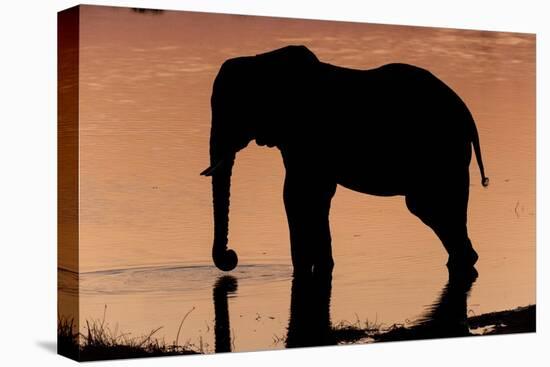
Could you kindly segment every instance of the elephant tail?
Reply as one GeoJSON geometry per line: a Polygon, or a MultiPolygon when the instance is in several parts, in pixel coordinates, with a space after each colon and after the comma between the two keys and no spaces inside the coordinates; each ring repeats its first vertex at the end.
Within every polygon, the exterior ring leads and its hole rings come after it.
{"type": "Polygon", "coordinates": [[[483,187],[487,187],[489,184],[489,178],[485,176],[484,167],[481,152],[478,132],[475,123],[472,118],[472,124],[473,128],[472,135],[472,143],[479,168],[481,176],[481,183],[483,187]]]}

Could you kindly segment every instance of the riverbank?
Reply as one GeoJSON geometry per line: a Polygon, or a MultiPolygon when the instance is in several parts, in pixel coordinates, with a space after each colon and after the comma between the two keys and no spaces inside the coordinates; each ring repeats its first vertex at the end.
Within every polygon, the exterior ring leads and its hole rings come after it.
{"type": "Polygon", "coordinates": [[[536,332],[536,305],[529,305],[510,310],[498,311],[470,317],[466,319],[425,320],[408,326],[396,324],[388,327],[380,325],[368,325],[362,326],[358,321],[354,324],[341,324],[334,329],[335,337],[339,344],[354,344],[393,341],[416,340],[438,338],[506,334],[536,332]]]}
{"type": "MultiPolygon", "coordinates": [[[[367,322],[356,321],[355,323],[341,322],[331,328],[332,335],[331,340],[338,344],[358,344],[379,342],[413,340],[454,337],[506,334],[536,332],[536,305],[529,305],[524,307],[472,316],[462,320],[447,319],[442,322],[438,320],[426,320],[410,325],[395,324],[388,327],[367,322]]],[[[209,353],[200,346],[189,343],[178,345],[179,334],[171,344],[155,338],[155,334],[162,328],[158,328],[143,336],[130,338],[128,334],[110,330],[102,320],[86,321],[86,333],[75,333],[72,321],[68,320],[60,320],[58,324],[58,350],[59,354],[81,361],[151,357],[198,354],[204,354],[209,353]]],[[[284,342],[286,338],[280,338],[278,342],[284,342]]]]}

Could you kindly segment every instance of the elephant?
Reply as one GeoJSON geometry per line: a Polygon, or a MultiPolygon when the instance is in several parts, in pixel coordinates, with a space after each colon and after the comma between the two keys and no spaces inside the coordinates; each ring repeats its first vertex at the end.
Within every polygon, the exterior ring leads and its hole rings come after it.
{"type": "MultiPolygon", "coordinates": [[[[331,319],[332,272],[321,273],[313,272],[292,278],[289,314],[286,337],[282,339],[286,348],[321,346],[354,342],[369,336],[376,341],[391,341],[470,336],[467,301],[472,287],[478,276],[475,268],[449,272],[448,280],[436,301],[426,308],[426,312],[407,327],[393,327],[386,331],[360,328],[341,328],[332,324],[331,319]]],[[[216,353],[233,351],[232,343],[228,297],[235,297],[238,287],[238,279],[230,275],[222,275],[216,281],[213,287],[213,303],[215,312],[214,331],[216,353]]]]}
{"type": "Polygon", "coordinates": [[[290,314],[285,342],[286,348],[331,345],[335,345],[342,342],[352,342],[370,336],[376,341],[386,341],[409,340],[468,336],[472,335],[469,328],[467,309],[467,301],[472,287],[478,276],[477,270],[473,268],[457,269],[448,272],[448,280],[436,301],[426,308],[426,312],[418,319],[414,321],[407,327],[394,327],[386,331],[373,333],[373,330],[357,328],[353,329],[341,329],[332,325],[330,314],[332,283],[332,276],[330,272],[318,274],[313,272],[306,276],[294,277],[292,280],[290,314]]]}
{"type": "Polygon", "coordinates": [[[463,269],[455,269],[448,272],[448,280],[436,301],[427,308],[426,312],[409,327],[402,327],[394,328],[386,333],[383,333],[375,337],[376,341],[388,341],[411,340],[469,336],[473,335],[470,330],[470,323],[468,319],[468,300],[473,285],[479,277],[476,268],[465,268],[463,269]]]}
{"type": "Polygon", "coordinates": [[[332,272],[319,273],[318,271],[300,275],[292,278],[290,305],[290,312],[285,343],[285,348],[307,347],[329,345],[336,345],[338,342],[337,331],[333,328],[330,315],[332,288],[332,272]]]}
{"type": "Polygon", "coordinates": [[[232,352],[231,343],[231,332],[228,300],[229,296],[235,294],[238,288],[238,280],[234,277],[230,275],[223,275],[217,279],[213,287],[213,302],[215,314],[214,326],[215,342],[215,353],[232,352]]]}
{"type": "Polygon", "coordinates": [[[448,86],[428,70],[408,64],[394,63],[363,70],[347,68],[320,61],[314,53],[304,45],[289,45],[284,47],[256,55],[231,58],[223,62],[214,80],[211,94],[210,166],[200,174],[212,178],[214,233],[212,253],[214,264],[224,272],[236,268],[238,259],[234,250],[228,248],[228,234],[231,176],[236,154],[254,140],[258,146],[276,147],[280,151],[285,170],[283,197],[289,227],[291,256],[294,273],[321,272],[332,271],[333,265],[329,219],[331,201],[338,185],[361,193],[382,196],[404,196],[407,209],[435,232],[448,254],[447,267],[452,268],[473,267],[478,257],[467,234],[467,210],[470,184],[469,169],[473,147],[484,187],[490,183],[484,172],[478,133],[473,117],[463,100],[448,86]]]}

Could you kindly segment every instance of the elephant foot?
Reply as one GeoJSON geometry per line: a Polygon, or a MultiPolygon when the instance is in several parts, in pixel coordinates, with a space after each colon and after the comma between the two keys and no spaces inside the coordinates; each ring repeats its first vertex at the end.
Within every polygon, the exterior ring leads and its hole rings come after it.
{"type": "Polygon", "coordinates": [[[468,267],[458,268],[454,268],[448,267],[449,275],[449,282],[459,287],[464,287],[468,288],[468,291],[471,286],[473,282],[475,282],[479,275],[475,267],[472,266],[468,267]]]}
{"type": "Polygon", "coordinates": [[[477,261],[479,257],[476,251],[472,247],[464,252],[456,253],[450,255],[447,264],[447,266],[451,272],[451,270],[457,270],[473,268],[477,261]]]}

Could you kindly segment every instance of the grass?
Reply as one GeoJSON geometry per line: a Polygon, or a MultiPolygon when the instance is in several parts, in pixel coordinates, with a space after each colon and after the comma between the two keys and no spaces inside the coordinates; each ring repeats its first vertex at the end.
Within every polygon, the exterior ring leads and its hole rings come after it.
{"type": "Polygon", "coordinates": [[[332,332],[336,341],[340,344],[348,344],[372,341],[372,336],[383,330],[383,325],[377,322],[376,320],[373,322],[369,320],[362,321],[357,317],[355,322],[346,321],[341,321],[332,327],[332,332]]]}
{"type": "Polygon", "coordinates": [[[57,343],[58,353],[72,359],[78,359],[79,348],[78,343],[78,334],[74,332],[75,328],[74,321],[73,319],[68,320],[68,319],[58,317],[57,336],[57,343]]]}
{"type": "Polygon", "coordinates": [[[435,338],[466,336],[506,334],[536,332],[536,305],[523,306],[510,310],[495,312],[469,317],[466,322],[467,327],[463,333],[454,333],[455,330],[451,330],[444,328],[439,329],[430,325],[416,325],[406,326],[402,324],[396,324],[386,327],[381,324],[366,321],[362,323],[358,320],[354,323],[342,322],[334,326],[332,331],[338,344],[408,340],[435,338]]]}
{"type": "Polygon", "coordinates": [[[205,352],[188,342],[182,346],[178,343],[181,329],[186,318],[193,309],[191,309],[182,320],[175,340],[171,343],[167,343],[163,340],[153,337],[162,327],[151,330],[148,334],[133,338],[129,333],[120,333],[117,328],[111,330],[105,321],[105,312],[102,320],[86,320],[86,333],[77,332],[74,320],[60,317],[58,321],[58,353],[67,357],[80,361],[87,361],[111,359],[120,359],[180,355],[201,354],[205,352]]]}
{"type": "MultiPolygon", "coordinates": [[[[127,333],[119,333],[117,328],[111,330],[105,321],[106,308],[102,320],[86,320],[85,333],[78,333],[73,319],[58,318],[58,350],[60,354],[79,361],[85,361],[179,355],[200,354],[206,353],[202,342],[198,347],[188,342],[183,345],[179,344],[180,333],[186,318],[194,310],[192,309],[182,318],[175,340],[171,343],[165,343],[164,339],[160,340],[154,337],[161,327],[152,330],[147,334],[137,337],[132,337],[127,333]]],[[[467,326],[463,333],[454,334],[445,328],[439,329],[424,325],[413,325],[394,324],[390,326],[385,326],[375,321],[360,321],[358,317],[355,322],[343,321],[331,327],[332,339],[338,344],[370,343],[374,342],[408,340],[447,337],[506,334],[530,332],[536,331],[536,304],[510,310],[495,312],[469,317],[466,322],[467,326]]],[[[286,336],[274,338],[274,344],[283,344],[286,340],[286,336]]]]}

